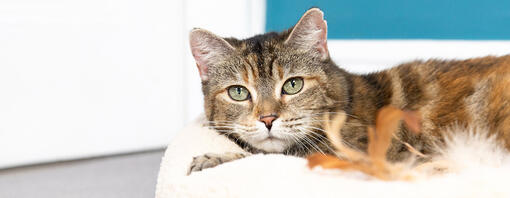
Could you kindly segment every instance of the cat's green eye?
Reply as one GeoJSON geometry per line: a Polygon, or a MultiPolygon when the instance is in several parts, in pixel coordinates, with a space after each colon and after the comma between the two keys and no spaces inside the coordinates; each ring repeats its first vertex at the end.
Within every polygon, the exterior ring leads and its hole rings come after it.
{"type": "Polygon", "coordinates": [[[249,91],[245,87],[237,85],[233,85],[235,86],[230,86],[228,89],[228,94],[233,100],[238,101],[243,101],[249,99],[250,95],[249,91]]]}
{"type": "Polygon", "coordinates": [[[299,77],[295,77],[297,78],[292,78],[287,80],[284,84],[282,88],[282,92],[283,94],[292,95],[297,93],[301,91],[303,87],[304,83],[303,79],[299,77]]]}

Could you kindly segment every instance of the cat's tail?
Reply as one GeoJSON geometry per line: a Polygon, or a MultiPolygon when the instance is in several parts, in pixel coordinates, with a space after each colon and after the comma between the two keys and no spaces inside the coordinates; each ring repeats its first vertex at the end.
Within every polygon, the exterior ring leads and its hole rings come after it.
{"type": "Polygon", "coordinates": [[[489,130],[477,127],[472,128],[452,127],[445,131],[447,135],[444,144],[441,146],[435,146],[437,154],[433,156],[431,161],[418,167],[422,173],[432,174],[439,173],[454,173],[470,171],[477,171],[485,169],[508,167],[510,168],[510,152],[503,146],[503,142],[497,139],[495,135],[490,135],[489,130]]]}

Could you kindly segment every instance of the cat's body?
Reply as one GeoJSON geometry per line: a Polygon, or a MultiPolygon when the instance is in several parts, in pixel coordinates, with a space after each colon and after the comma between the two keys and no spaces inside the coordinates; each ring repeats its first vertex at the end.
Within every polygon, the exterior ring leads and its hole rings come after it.
{"type": "MultiPolygon", "coordinates": [[[[309,10],[293,28],[280,33],[269,33],[242,40],[230,38],[224,39],[204,30],[196,29],[190,33],[190,44],[201,75],[206,114],[210,127],[227,136],[249,152],[282,153],[304,156],[312,152],[331,152],[330,145],[323,132],[324,115],[347,114],[347,119],[340,132],[347,144],[354,148],[365,150],[367,142],[366,131],[368,125],[374,125],[375,116],[378,109],[386,105],[392,105],[402,109],[417,110],[422,116],[422,133],[416,135],[409,133],[403,124],[388,153],[389,160],[402,160],[409,154],[401,142],[409,143],[424,153],[433,153],[432,144],[440,143],[445,134],[441,133],[448,127],[478,127],[485,128],[495,134],[504,144],[506,148],[510,148],[510,56],[447,61],[435,60],[410,62],[385,71],[364,75],[351,74],[340,68],[330,59],[326,43],[327,27],[321,11],[315,8],[309,10]]],[[[210,163],[210,156],[194,161],[195,171],[212,166],[218,163],[210,163]],[[209,164],[202,168],[201,164],[209,164]]],[[[226,159],[233,160],[232,155],[226,159]]],[[[219,163],[226,160],[217,159],[219,163]]]]}
{"type": "MultiPolygon", "coordinates": [[[[419,136],[408,132],[404,125],[400,126],[399,139],[410,144],[419,149],[425,154],[434,152],[433,144],[440,144],[446,134],[442,133],[450,127],[475,128],[481,128],[486,129],[499,138],[507,149],[510,149],[510,107],[510,55],[501,57],[487,57],[462,60],[440,60],[418,61],[403,64],[387,70],[366,75],[350,75],[353,89],[351,105],[352,109],[345,125],[342,129],[343,137],[349,142],[356,142],[358,148],[366,148],[366,125],[374,125],[376,111],[383,106],[390,105],[403,109],[416,110],[422,115],[421,133],[419,136]]],[[[396,160],[405,158],[407,151],[406,147],[395,140],[393,145],[388,154],[388,158],[396,160]]]]}

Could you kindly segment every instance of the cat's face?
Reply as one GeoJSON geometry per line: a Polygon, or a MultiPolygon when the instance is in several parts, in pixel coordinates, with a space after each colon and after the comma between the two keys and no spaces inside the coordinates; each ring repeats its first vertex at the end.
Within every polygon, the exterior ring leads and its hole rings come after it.
{"type": "Polygon", "coordinates": [[[310,9],[292,30],[279,33],[270,33],[243,40],[231,39],[223,39],[207,31],[199,29],[193,30],[190,35],[190,44],[199,69],[202,80],[206,115],[210,122],[210,126],[220,132],[227,134],[248,144],[257,149],[267,152],[282,152],[297,144],[305,149],[312,149],[316,141],[325,141],[320,129],[323,122],[322,118],[324,114],[342,108],[346,91],[342,84],[344,80],[339,69],[329,59],[326,42],[326,25],[321,11],[317,9],[310,9]]]}

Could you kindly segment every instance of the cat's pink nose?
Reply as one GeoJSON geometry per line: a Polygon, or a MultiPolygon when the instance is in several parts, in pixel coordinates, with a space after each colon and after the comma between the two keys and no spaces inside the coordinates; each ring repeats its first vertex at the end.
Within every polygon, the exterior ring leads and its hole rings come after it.
{"type": "Polygon", "coordinates": [[[260,116],[259,121],[263,122],[268,129],[269,130],[271,129],[273,121],[278,118],[277,115],[273,114],[268,115],[260,116]]]}

